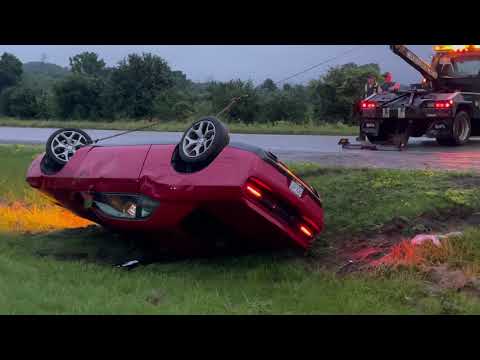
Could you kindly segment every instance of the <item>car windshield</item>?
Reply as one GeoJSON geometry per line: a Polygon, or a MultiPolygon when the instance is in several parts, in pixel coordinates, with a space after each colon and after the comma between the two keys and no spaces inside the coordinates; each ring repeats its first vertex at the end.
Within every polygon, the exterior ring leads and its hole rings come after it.
{"type": "Polygon", "coordinates": [[[480,55],[469,56],[443,57],[440,61],[438,65],[438,71],[440,76],[447,77],[476,77],[480,76],[480,55]]]}

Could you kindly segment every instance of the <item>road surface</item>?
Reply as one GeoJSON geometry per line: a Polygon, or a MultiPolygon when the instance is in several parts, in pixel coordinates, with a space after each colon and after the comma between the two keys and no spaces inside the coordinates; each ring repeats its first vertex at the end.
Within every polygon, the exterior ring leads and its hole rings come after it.
{"type": "MultiPolygon", "coordinates": [[[[444,147],[437,145],[435,140],[423,138],[411,139],[406,150],[401,152],[393,151],[343,150],[337,145],[340,136],[295,135],[231,134],[231,141],[244,142],[264,148],[278,155],[283,161],[297,161],[316,162],[326,166],[413,169],[436,169],[443,170],[480,171],[480,138],[474,138],[466,145],[459,147],[444,147]]],[[[0,143],[13,144],[44,144],[51,133],[57,129],[50,128],[30,128],[0,127],[0,143]]],[[[118,145],[160,143],[176,143],[180,140],[182,133],[172,132],[140,131],[121,136],[102,142],[102,144],[118,145]]],[[[101,130],[90,130],[85,130],[94,139],[105,137],[122,132],[121,131],[101,130]]],[[[348,137],[352,143],[356,137],[348,137]]]]}

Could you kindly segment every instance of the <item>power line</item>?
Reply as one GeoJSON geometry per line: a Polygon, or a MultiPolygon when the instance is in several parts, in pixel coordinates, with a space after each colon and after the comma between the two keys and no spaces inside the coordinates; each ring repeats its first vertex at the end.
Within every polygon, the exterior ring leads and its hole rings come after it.
{"type": "Polygon", "coordinates": [[[351,52],[363,46],[364,45],[359,45],[339,54],[333,57],[323,61],[322,62],[312,66],[300,72],[294,74],[277,82],[277,84],[279,84],[286,81],[303,74],[307,72],[323,65],[351,52]]]}

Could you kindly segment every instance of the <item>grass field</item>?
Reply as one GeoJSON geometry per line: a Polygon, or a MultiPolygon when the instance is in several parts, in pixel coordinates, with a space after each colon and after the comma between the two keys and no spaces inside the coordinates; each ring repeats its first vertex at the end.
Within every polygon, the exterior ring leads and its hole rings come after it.
{"type": "MultiPolygon", "coordinates": [[[[310,124],[301,125],[284,122],[278,122],[275,126],[268,124],[256,124],[250,125],[239,123],[228,123],[229,131],[234,133],[281,134],[296,134],[319,135],[356,135],[358,131],[357,127],[346,125],[339,123],[332,124],[328,123],[318,125],[310,124]]],[[[22,120],[11,118],[0,118],[0,126],[25,127],[39,127],[56,128],[69,127],[89,129],[128,130],[148,125],[151,123],[144,121],[130,121],[126,120],[122,121],[103,122],[99,121],[85,121],[37,120],[22,120]]],[[[173,132],[183,132],[192,122],[165,122],[154,126],[149,130],[173,132]]]]}
{"type": "MultiPolygon", "coordinates": [[[[303,257],[283,253],[209,259],[192,259],[159,263],[141,267],[129,272],[112,267],[113,260],[135,253],[134,245],[103,230],[64,213],[30,190],[24,181],[25,172],[31,160],[42,147],[18,146],[0,146],[0,275],[0,314],[333,314],[454,314],[480,313],[480,298],[469,293],[446,290],[431,292],[427,276],[415,266],[339,275],[323,265],[321,254],[338,241],[381,228],[397,217],[414,222],[417,216],[439,212],[457,214],[460,210],[473,213],[480,209],[480,177],[472,174],[439,173],[426,171],[357,170],[323,168],[310,164],[294,164],[293,168],[318,189],[323,199],[326,217],[326,229],[312,252],[303,257]]],[[[480,274],[480,231],[471,227],[464,236],[451,242],[444,248],[429,252],[425,258],[432,264],[445,263],[454,268],[467,270],[474,275],[480,274]]]]}

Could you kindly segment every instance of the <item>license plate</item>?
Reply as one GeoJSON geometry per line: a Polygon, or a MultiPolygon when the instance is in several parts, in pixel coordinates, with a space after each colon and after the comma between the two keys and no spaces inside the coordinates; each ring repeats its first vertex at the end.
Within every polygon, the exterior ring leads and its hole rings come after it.
{"type": "Polygon", "coordinates": [[[298,197],[300,198],[302,196],[304,189],[303,187],[294,181],[292,181],[289,187],[292,192],[298,197]]]}
{"type": "Polygon", "coordinates": [[[366,123],[365,126],[367,128],[375,128],[376,126],[376,124],[374,123],[366,123]]]}

